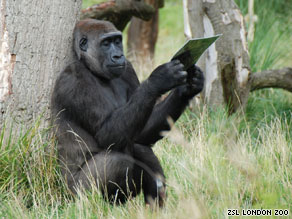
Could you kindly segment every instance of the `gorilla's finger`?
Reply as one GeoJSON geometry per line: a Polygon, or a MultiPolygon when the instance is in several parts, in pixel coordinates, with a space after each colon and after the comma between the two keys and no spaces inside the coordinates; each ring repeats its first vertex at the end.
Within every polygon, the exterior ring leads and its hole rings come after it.
{"type": "Polygon", "coordinates": [[[175,75],[176,78],[187,78],[187,72],[185,71],[177,71],[175,75]]]}
{"type": "Polygon", "coordinates": [[[204,83],[201,81],[195,81],[195,82],[191,84],[199,87],[204,86],[204,83]]]}
{"type": "Polygon", "coordinates": [[[180,63],[175,64],[172,68],[175,70],[177,70],[184,69],[184,65],[183,64],[179,62],[180,63]]]}
{"type": "Polygon", "coordinates": [[[174,76],[179,82],[183,82],[184,84],[187,80],[187,72],[185,71],[178,71],[174,76]]]}
{"type": "Polygon", "coordinates": [[[174,60],[170,62],[170,63],[174,65],[177,65],[182,63],[177,59],[174,60]]]}
{"type": "Polygon", "coordinates": [[[179,65],[183,65],[178,59],[178,62],[172,63],[174,66],[179,65]]]}
{"type": "Polygon", "coordinates": [[[203,72],[199,69],[195,71],[193,77],[199,78],[203,78],[204,76],[203,72]]]}

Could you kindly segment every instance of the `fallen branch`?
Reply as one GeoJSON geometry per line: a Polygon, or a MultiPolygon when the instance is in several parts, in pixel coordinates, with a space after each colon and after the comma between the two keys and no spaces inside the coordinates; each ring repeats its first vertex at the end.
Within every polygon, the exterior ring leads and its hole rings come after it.
{"type": "Polygon", "coordinates": [[[91,18],[95,19],[111,21],[119,30],[123,30],[131,19],[134,16],[144,20],[150,20],[155,13],[155,9],[151,6],[147,4],[142,0],[139,1],[135,0],[114,0],[94,5],[81,11],[81,19],[91,18]]]}
{"type": "Polygon", "coordinates": [[[251,81],[250,79],[251,87],[250,91],[254,91],[259,89],[268,88],[281,88],[286,90],[292,92],[292,68],[284,68],[282,69],[268,70],[260,72],[254,73],[251,76],[251,81]]]}

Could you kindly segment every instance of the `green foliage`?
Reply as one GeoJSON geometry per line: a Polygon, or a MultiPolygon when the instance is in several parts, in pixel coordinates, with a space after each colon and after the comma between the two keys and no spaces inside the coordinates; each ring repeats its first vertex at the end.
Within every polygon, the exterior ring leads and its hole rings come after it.
{"type": "Polygon", "coordinates": [[[39,207],[38,212],[42,208],[49,208],[52,203],[52,199],[60,204],[66,197],[66,188],[60,176],[57,164],[57,160],[55,154],[55,143],[54,138],[50,135],[48,130],[42,129],[41,130],[39,120],[28,128],[20,131],[19,135],[15,136],[13,124],[9,123],[4,125],[1,131],[0,140],[0,200],[1,204],[0,211],[0,217],[11,218],[15,218],[22,214],[27,215],[29,209],[32,208],[39,207]]]}
{"type": "MultiPolygon", "coordinates": [[[[292,5],[285,0],[268,0],[270,1],[262,0],[256,0],[255,3],[255,13],[258,17],[258,21],[255,27],[255,35],[254,40],[249,45],[249,51],[251,55],[250,63],[252,68],[252,72],[274,68],[281,67],[287,63],[291,62],[292,50],[290,49],[292,46],[291,33],[292,35],[292,28],[289,24],[291,21],[292,12],[291,14],[292,5]]],[[[247,1],[242,0],[237,2],[241,7],[242,11],[247,12],[247,1]]]]}
{"type": "MultiPolygon", "coordinates": [[[[254,40],[249,43],[250,61],[251,68],[253,72],[269,69],[279,68],[285,66],[291,66],[292,54],[292,28],[290,24],[292,17],[292,5],[286,0],[255,0],[255,13],[258,17],[258,21],[255,26],[255,31],[254,40]]],[[[288,124],[292,123],[290,122],[289,115],[291,116],[292,97],[291,93],[283,91],[279,89],[266,89],[251,93],[248,102],[246,112],[246,118],[251,131],[255,137],[257,136],[259,127],[262,127],[278,118],[282,121],[288,120],[288,124]]],[[[236,0],[237,3],[244,14],[247,14],[248,1],[244,0],[236,0]]]]}
{"type": "Polygon", "coordinates": [[[156,55],[155,60],[156,64],[160,64],[169,61],[178,49],[184,44],[185,40],[183,22],[183,14],[182,5],[177,3],[168,3],[165,7],[160,10],[159,31],[159,35],[158,40],[156,46],[156,55]]]}
{"type": "Polygon", "coordinates": [[[106,2],[106,0],[83,0],[82,8],[86,8],[91,6],[95,4],[101,3],[102,2],[106,2]]]}

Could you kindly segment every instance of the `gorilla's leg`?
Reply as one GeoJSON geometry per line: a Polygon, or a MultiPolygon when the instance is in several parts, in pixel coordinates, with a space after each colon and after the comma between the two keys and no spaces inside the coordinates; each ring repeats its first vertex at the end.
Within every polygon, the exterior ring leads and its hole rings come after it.
{"type": "Polygon", "coordinates": [[[158,202],[159,206],[162,207],[164,203],[166,197],[165,188],[165,177],[162,168],[158,159],[154,153],[151,147],[135,144],[134,147],[135,171],[135,180],[136,184],[140,183],[138,177],[142,178],[142,188],[144,193],[145,203],[153,206],[154,202],[158,202]]]}
{"type": "Polygon", "coordinates": [[[78,173],[75,178],[79,185],[80,184],[86,189],[90,189],[92,182],[97,184],[97,185],[101,190],[103,194],[105,199],[109,200],[110,202],[123,203],[130,197],[135,197],[140,191],[140,187],[135,185],[133,178],[134,162],[133,158],[125,154],[120,153],[111,151],[112,152],[103,152],[96,155],[85,164],[83,166],[79,173],[78,173]]]}

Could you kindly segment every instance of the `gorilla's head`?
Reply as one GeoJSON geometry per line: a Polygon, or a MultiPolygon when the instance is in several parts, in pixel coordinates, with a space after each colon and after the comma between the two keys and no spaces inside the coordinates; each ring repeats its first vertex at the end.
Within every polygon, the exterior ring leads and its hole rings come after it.
{"type": "Polygon", "coordinates": [[[122,33],[117,30],[112,23],[106,21],[102,21],[91,19],[87,19],[79,22],[77,24],[74,31],[74,49],[79,60],[84,63],[91,72],[95,75],[102,78],[107,79],[111,79],[115,77],[119,77],[125,70],[126,61],[123,52],[122,37],[122,33]]]}

